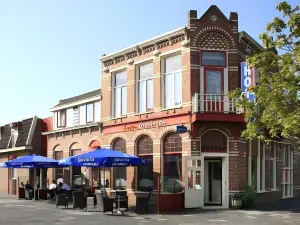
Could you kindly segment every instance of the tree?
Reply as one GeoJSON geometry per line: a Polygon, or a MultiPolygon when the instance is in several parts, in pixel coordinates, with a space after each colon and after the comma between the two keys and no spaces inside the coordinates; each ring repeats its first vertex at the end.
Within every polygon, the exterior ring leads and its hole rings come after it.
{"type": "Polygon", "coordinates": [[[266,31],[259,35],[267,50],[260,52],[256,52],[247,58],[248,65],[255,67],[259,72],[259,79],[254,87],[247,91],[254,93],[255,97],[255,101],[251,101],[241,95],[241,89],[234,90],[228,94],[230,98],[238,99],[237,105],[245,109],[245,120],[247,124],[246,128],[241,135],[247,139],[259,139],[266,140],[280,136],[286,138],[295,138],[300,142],[300,109],[299,105],[300,87],[300,18],[299,5],[292,7],[288,2],[284,1],[279,4],[276,8],[283,15],[280,17],[275,17],[272,21],[267,24],[266,31]]]}

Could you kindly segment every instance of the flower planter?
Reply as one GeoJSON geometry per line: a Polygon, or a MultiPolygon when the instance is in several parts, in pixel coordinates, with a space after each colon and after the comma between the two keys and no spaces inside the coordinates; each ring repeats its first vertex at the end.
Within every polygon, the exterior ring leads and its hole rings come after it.
{"type": "Polygon", "coordinates": [[[241,209],[242,205],[242,198],[238,197],[234,197],[233,195],[232,200],[232,208],[236,210],[239,209],[241,209]]]}

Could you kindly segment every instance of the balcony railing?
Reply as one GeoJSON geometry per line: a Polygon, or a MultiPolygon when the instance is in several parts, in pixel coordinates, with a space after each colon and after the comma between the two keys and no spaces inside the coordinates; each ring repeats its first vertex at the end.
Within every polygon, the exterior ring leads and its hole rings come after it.
{"type": "Polygon", "coordinates": [[[192,98],[192,113],[206,113],[204,112],[211,113],[225,113],[236,114],[240,114],[243,112],[242,109],[237,107],[237,101],[233,99],[228,99],[230,98],[226,95],[222,94],[200,94],[196,93],[192,98]]]}

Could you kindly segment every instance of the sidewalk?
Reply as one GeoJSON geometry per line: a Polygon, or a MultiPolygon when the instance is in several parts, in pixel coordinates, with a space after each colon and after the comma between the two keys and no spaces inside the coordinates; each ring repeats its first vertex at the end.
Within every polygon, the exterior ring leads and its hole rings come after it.
{"type": "Polygon", "coordinates": [[[0,192],[0,199],[17,199],[17,195],[10,195],[4,192],[0,192]]]}

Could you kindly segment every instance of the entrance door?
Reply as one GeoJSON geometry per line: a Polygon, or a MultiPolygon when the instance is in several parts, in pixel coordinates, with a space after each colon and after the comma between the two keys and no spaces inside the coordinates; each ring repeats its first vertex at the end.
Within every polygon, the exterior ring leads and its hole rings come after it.
{"type": "Polygon", "coordinates": [[[203,160],[203,156],[186,156],[185,159],[185,208],[199,208],[204,206],[204,189],[203,160]]]}
{"type": "Polygon", "coordinates": [[[214,161],[210,161],[208,162],[209,174],[208,173],[209,179],[209,203],[211,204],[222,205],[222,160],[218,160],[214,161]]]}

